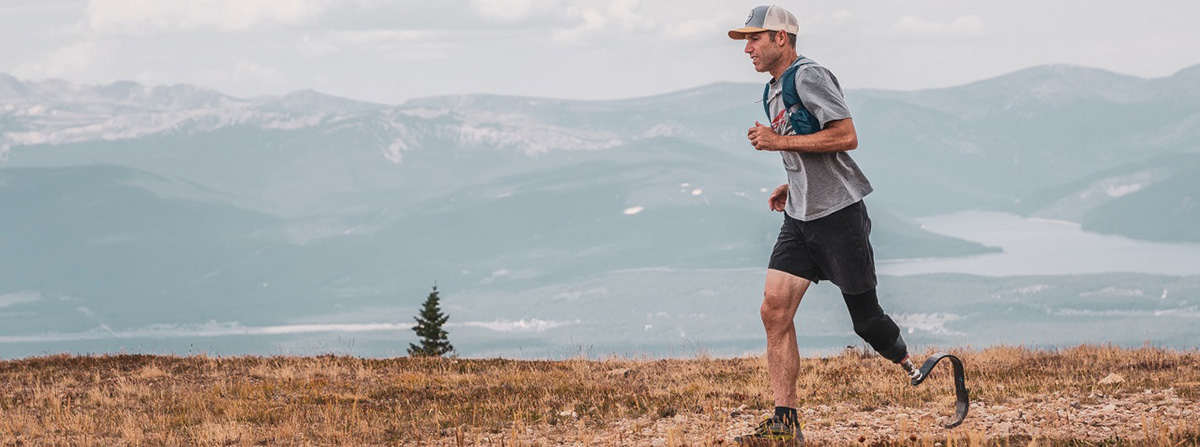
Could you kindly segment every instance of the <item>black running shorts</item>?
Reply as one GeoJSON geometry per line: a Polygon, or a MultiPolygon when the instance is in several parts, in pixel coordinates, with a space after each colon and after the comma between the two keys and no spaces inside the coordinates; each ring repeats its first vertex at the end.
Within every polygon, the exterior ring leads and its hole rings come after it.
{"type": "Polygon", "coordinates": [[[822,280],[828,280],[838,286],[843,293],[858,294],[874,289],[877,284],[873,252],[869,239],[871,222],[864,204],[860,201],[829,215],[809,222],[797,220],[784,213],[784,222],[770,259],[769,268],[804,278],[816,283],[822,280]]]}

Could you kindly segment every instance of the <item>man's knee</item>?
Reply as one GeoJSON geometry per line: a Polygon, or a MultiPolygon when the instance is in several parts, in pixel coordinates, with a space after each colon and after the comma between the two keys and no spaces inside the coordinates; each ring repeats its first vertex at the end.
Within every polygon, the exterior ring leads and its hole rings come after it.
{"type": "Polygon", "coordinates": [[[805,293],[810,283],[807,279],[802,278],[780,271],[768,269],[767,280],[762,305],[760,309],[760,316],[766,329],[769,333],[787,331],[793,328],[793,320],[799,304],[805,293]]]}
{"type": "Polygon", "coordinates": [[[785,320],[791,320],[786,317],[787,313],[787,306],[781,301],[767,294],[764,299],[760,308],[760,316],[765,326],[770,327],[774,326],[785,320]]]}
{"type": "Polygon", "coordinates": [[[769,330],[781,330],[788,327],[793,321],[795,309],[791,304],[793,298],[784,293],[768,291],[764,295],[764,299],[760,308],[760,316],[765,327],[769,330]]]}

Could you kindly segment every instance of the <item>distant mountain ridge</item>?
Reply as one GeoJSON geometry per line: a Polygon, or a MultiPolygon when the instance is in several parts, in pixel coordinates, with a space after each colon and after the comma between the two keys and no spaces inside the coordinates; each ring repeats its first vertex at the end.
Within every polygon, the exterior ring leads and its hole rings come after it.
{"type": "MultiPolygon", "coordinates": [[[[498,113],[508,116],[527,116],[576,130],[602,118],[613,120],[604,128],[621,131],[670,133],[674,126],[693,131],[708,127],[691,125],[696,118],[752,110],[759,85],[720,83],[648,97],[617,100],[590,101],[487,95],[460,95],[417,98],[392,106],[334,97],[311,91],[299,91],[280,97],[236,98],[208,89],[187,85],[147,87],[127,80],[99,86],[74,85],[60,80],[24,82],[0,73],[0,106],[6,122],[0,137],[0,148],[32,144],[59,144],[106,137],[83,130],[105,127],[102,119],[121,114],[164,112],[189,112],[175,115],[168,126],[148,126],[109,139],[171,131],[190,122],[198,124],[218,120],[221,125],[267,125],[314,126],[339,116],[389,115],[426,116],[451,113],[498,113]],[[68,136],[37,139],[13,130],[35,130],[39,125],[55,128],[68,136]],[[298,117],[308,117],[308,121],[296,122],[298,117]],[[640,108],[643,113],[629,113],[640,108]],[[46,115],[58,111],[60,116],[46,115]]],[[[1098,69],[1066,65],[1051,65],[1029,68],[994,78],[954,87],[917,91],[847,90],[851,100],[900,102],[932,112],[957,116],[969,122],[994,121],[998,115],[1031,116],[1035,111],[1021,109],[1041,105],[1059,106],[1071,102],[1105,101],[1122,104],[1172,100],[1174,108],[1191,108],[1200,96],[1200,64],[1164,78],[1144,79],[1098,69]]],[[[710,142],[710,131],[695,137],[710,142]]]]}
{"type": "Polygon", "coordinates": [[[235,98],[215,91],[190,85],[156,86],[150,87],[126,80],[98,86],[82,86],[59,80],[23,82],[4,74],[0,75],[0,157],[12,146],[44,144],[66,144],[102,140],[112,141],[133,139],[178,131],[209,131],[229,126],[252,125],[268,128],[290,128],[301,127],[339,116],[379,109],[383,106],[305,91],[294,92],[285,96],[248,99],[235,98]]]}
{"type": "Polygon", "coordinates": [[[951,88],[911,92],[862,91],[849,93],[853,109],[862,111],[856,118],[862,144],[878,141],[898,146],[902,150],[884,152],[876,159],[890,168],[878,170],[885,179],[901,187],[883,192],[896,202],[895,194],[913,195],[936,194],[944,197],[943,206],[908,204],[902,207],[916,213],[940,212],[971,206],[1009,209],[1040,189],[1070,182],[1104,170],[1165,154],[1200,152],[1200,92],[1195,75],[1200,67],[1193,67],[1166,78],[1140,79],[1101,70],[1067,66],[1047,66],[1028,69],[997,78],[951,88]],[[949,194],[936,192],[949,189],[956,192],[949,194]]]}

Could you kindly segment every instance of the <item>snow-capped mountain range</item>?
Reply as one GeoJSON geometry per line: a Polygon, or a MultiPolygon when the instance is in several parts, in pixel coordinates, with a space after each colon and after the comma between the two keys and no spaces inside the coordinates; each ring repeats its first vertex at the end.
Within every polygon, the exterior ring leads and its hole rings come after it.
{"type": "Polygon", "coordinates": [[[296,92],[280,98],[240,99],[190,85],[158,86],[150,87],[127,81],[100,86],[77,85],[58,80],[24,83],[8,75],[0,74],[0,112],[5,119],[4,131],[0,138],[0,155],[14,146],[57,145],[94,141],[118,141],[176,132],[206,132],[229,126],[252,126],[263,129],[297,129],[342,119],[355,114],[384,107],[377,105],[338,98],[309,91],[296,92]]]}

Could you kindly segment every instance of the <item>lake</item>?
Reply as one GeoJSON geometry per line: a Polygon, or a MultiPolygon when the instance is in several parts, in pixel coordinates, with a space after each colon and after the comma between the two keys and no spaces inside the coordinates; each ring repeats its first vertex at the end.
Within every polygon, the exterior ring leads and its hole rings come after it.
{"type": "Polygon", "coordinates": [[[1175,275],[1200,275],[1200,243],[1166,243],[1143,241],[1122,237],[1085,232],[1076,223],[1021,217],[1016,215],[996,212],[970,211],[917,219],[925,230],[1001,248],[1004,252],[958,258],[893,260],[878,263],[879,273],[887,275],[905,275],[935,273],[962,273],[991,276],[1036,275],[1066,275],[1123,272],[1175,275]]]}
{"type": "MultiPolygon", "coordinates": [[[[1003,248],[1003,253],[947,259],[912,259],[880,263],[880,299],[915,348],[984,347],[994,345],[1059,346],[1093,343],[1138,346],[1145,344],[1184,349],[1200,346],[1195,328],[1200,319],[1200,244],[1164,244],[1084,232],[1075,224],[990,212],[969,212],[923,218],[918,221],[930,231],[1003,248]]],[[[706,353],[720,356],[761,354],[764,342],[758,311],[765,271],[764,267],[704,269],[663,267],[600,272],[567,280],[513,289],[486,284],[442,290],[442,309],[452,317],[447,327],[458,352],[465,357],[568,358],[579,356],[688,357],[706,353]]],[[[252,317],[236,307],[218,319],[118,328],[82,321],[78,330],[60,330],[28,325],[40,313],[77,317],[92,310],[30,292],[0,295],[0,319],[10,330],[0,334],[0,358],[69,352],[78,353],[274,354],[303,355],[330,353],[380,357],[402,356],[412,340],[412,307],[347,306],[336,312],[255,325],[243,322],[252,317]]],[[[797,323],[803,355],[830,353],[858,343],[837,288],[823,282],[811,289],[801,305],[797,323]]]]}

